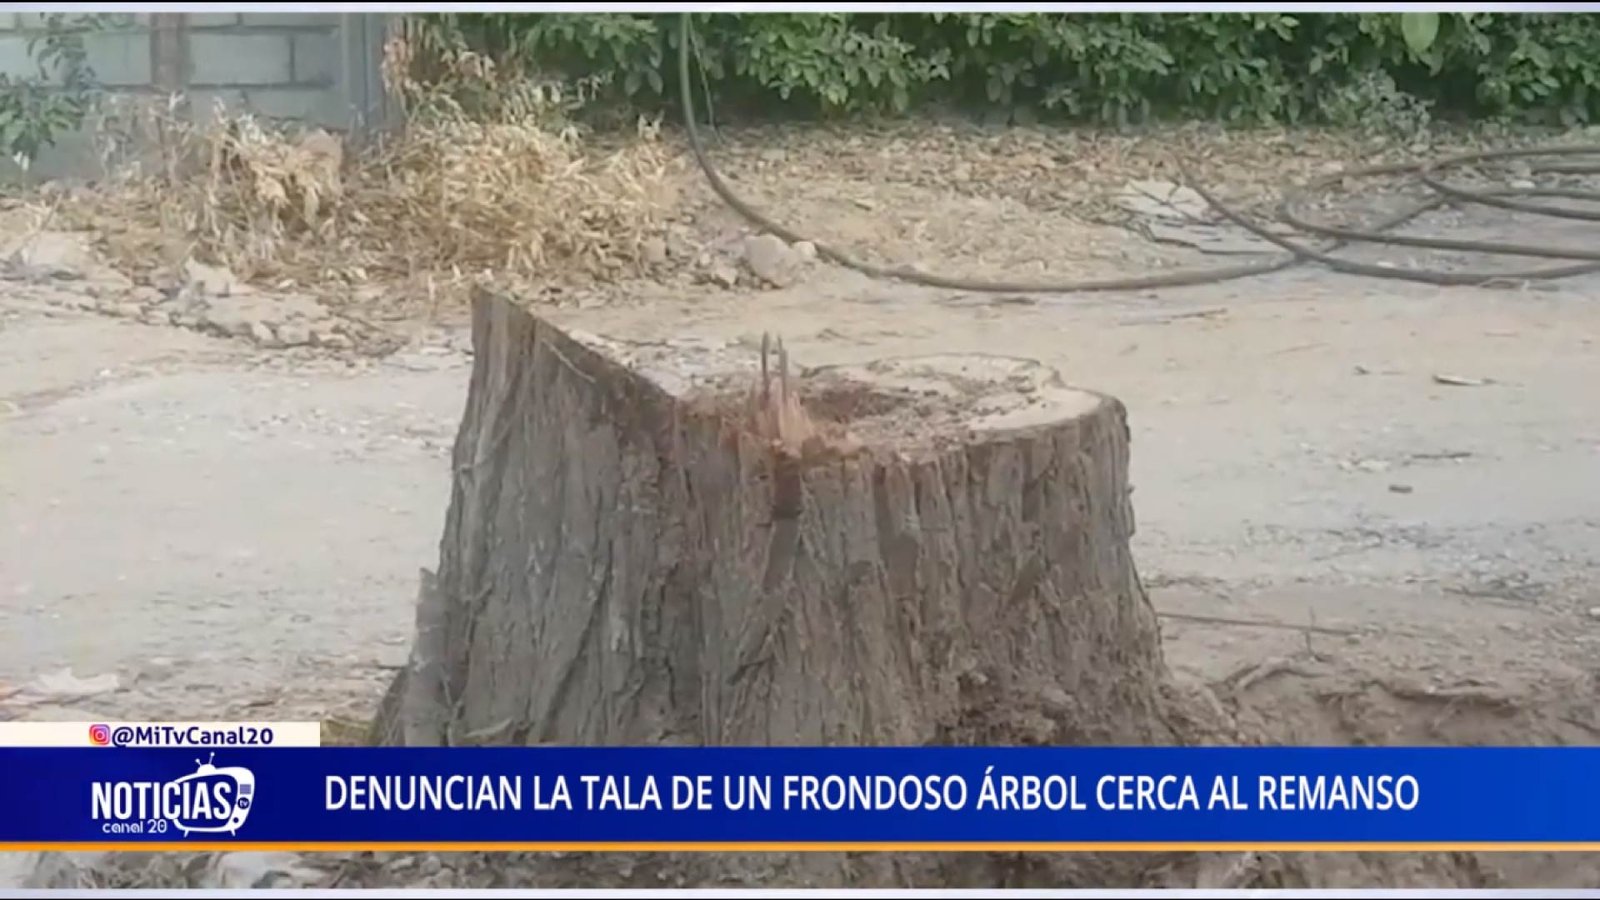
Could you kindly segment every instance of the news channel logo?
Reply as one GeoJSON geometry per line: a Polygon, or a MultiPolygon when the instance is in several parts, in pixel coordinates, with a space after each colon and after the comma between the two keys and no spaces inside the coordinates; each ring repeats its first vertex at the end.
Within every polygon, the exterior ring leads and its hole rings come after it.
{"type": "Polygon", "coordinates": [[[99,823],[102,835],[157,836],[179,832],[185,837],[194,833],[235,835],[245,823],[254,804],[256,786],[254,773],[246,767],[217,767],[214,751],[204,763],[196,759],[197,768],[194,772],[166,781],[95,781],[91,788],[91,819],[99,823]]]}

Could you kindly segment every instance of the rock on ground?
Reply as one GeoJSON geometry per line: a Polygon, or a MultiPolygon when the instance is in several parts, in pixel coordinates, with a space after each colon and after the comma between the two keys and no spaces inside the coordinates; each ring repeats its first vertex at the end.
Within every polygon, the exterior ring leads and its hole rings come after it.
{"type": "Polygon", "coordinates": [[[796,282],[803,259],[780,238],[769,234],[762,234],[746,238],[744,245],[744,256],[747,267],[760,281],[775,287],[788,287],[796,282]]]}

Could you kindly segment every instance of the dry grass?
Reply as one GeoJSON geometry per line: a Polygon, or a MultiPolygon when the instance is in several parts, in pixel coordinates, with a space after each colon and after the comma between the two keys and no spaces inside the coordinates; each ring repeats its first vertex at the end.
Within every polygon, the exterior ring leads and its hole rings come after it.
{"type": "Polygon", "coordinates": [[[533,113],[510,121],[480,122],[461,116],[435,116],[348,160],[340,140],[322,131],[294,133],[219,112],[202,125],[168,117],[152,130],[163,134],[159,164],[74,195],[62,213],[102,234],[112,260],[136,270],[175,265],[188,255],[228,266],[245,280],[347,291],[350,284],[424,278],[431,286],[461,283],[486,274],[527,282],[579,277],[609,279],[636,269],[644,240],[658,233],[674,199],[670,155],[653,128],[642,124],[636,138],[605,149],[533,113]]]}

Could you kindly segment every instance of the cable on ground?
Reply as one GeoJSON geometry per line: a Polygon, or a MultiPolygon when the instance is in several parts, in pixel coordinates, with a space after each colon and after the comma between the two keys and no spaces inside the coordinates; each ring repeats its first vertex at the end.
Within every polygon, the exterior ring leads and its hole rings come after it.
{"type": "MultiPolygon", "coordinates": [[[[874,278],[977,293],[1050,294],[1149,289],[1213,284],[1280,271],[1305,262],[1315,262],[1340,273],[1445,286],[1487,285],[1556,279],[1600,272],[1600,249],[1392,234],[1392,230],[1442,206],[1475,204],[1548,217],[1600,222],[1600,211],[1535,203],[1518,198],[1565,198],[1600,202],[1600,193],[1560,188],[1504,188],[1469,190],[1448,184],[1437,176],[1441,170],[1480,163],[1545,157],[1600,156],[1600,143],[1528,149],[1504,149],[1461,154],[1428,162],[1381,164],[1346,170],[1316,180],[1285,197],[1277,209],[1278,220],[1302,233],[1332,239],[1321,249],[1279,235],[1228,206],[1185,172],[1184,181],[1224,218],[1261,239],[1288,252],[1284,257],[1249,263],[1174,271],[1155,275],[1110,279],[1017,281],[981,279],[934,274],[905,266],[885,266],[859,259],[838,248],[793,231],[752,207],[732,190],[709,159],[699,132],[689,77],[693,31],[689,14],[680,15],[678,66],[680,100],[691,150],[700,169],[718,198],[753,225],[790,243],[809,241],[823,259],[874,278]],[[1405,175],[1434,192],[1433,197],[1365,228],[1335,226],[1312,221],[1296,209],[1302,198],[1347,179],[1405,175]],[[1564,260],[1566,264],[1508,271],[1466,271],[1394,267],[1339,258],[1330,253],[1354,242],[1473,253],[1564,260]]],[[[1600,163],[1547,162],[1529,167],[1536,173],[1600,174],[1600,163]]]]}

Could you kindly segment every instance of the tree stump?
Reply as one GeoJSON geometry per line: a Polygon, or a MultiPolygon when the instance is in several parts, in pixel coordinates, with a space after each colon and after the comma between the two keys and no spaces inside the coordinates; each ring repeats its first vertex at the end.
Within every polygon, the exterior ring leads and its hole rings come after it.
{"type": "Polygon", "coordinates": [[[1134,527],[1127,480],[1129,449],[1124,407],[1116,399],[1067,388],[1054,372],[1033,361],[972,355],[893,359],[853,368],[797,369],[774,350],[702,343],[636,344],[565,332],[505,299],[480,292],[474,307],[475,364],[453,461],[454,485],[436,580],[425,575],[412,666],[396,682],[374,727],[381,743],[417,745],[874,745],[1142,743],[1160,739],[1159,693],[1163,675],[1156,619],[1139,583],[1128,543],[1134,527]]]}

